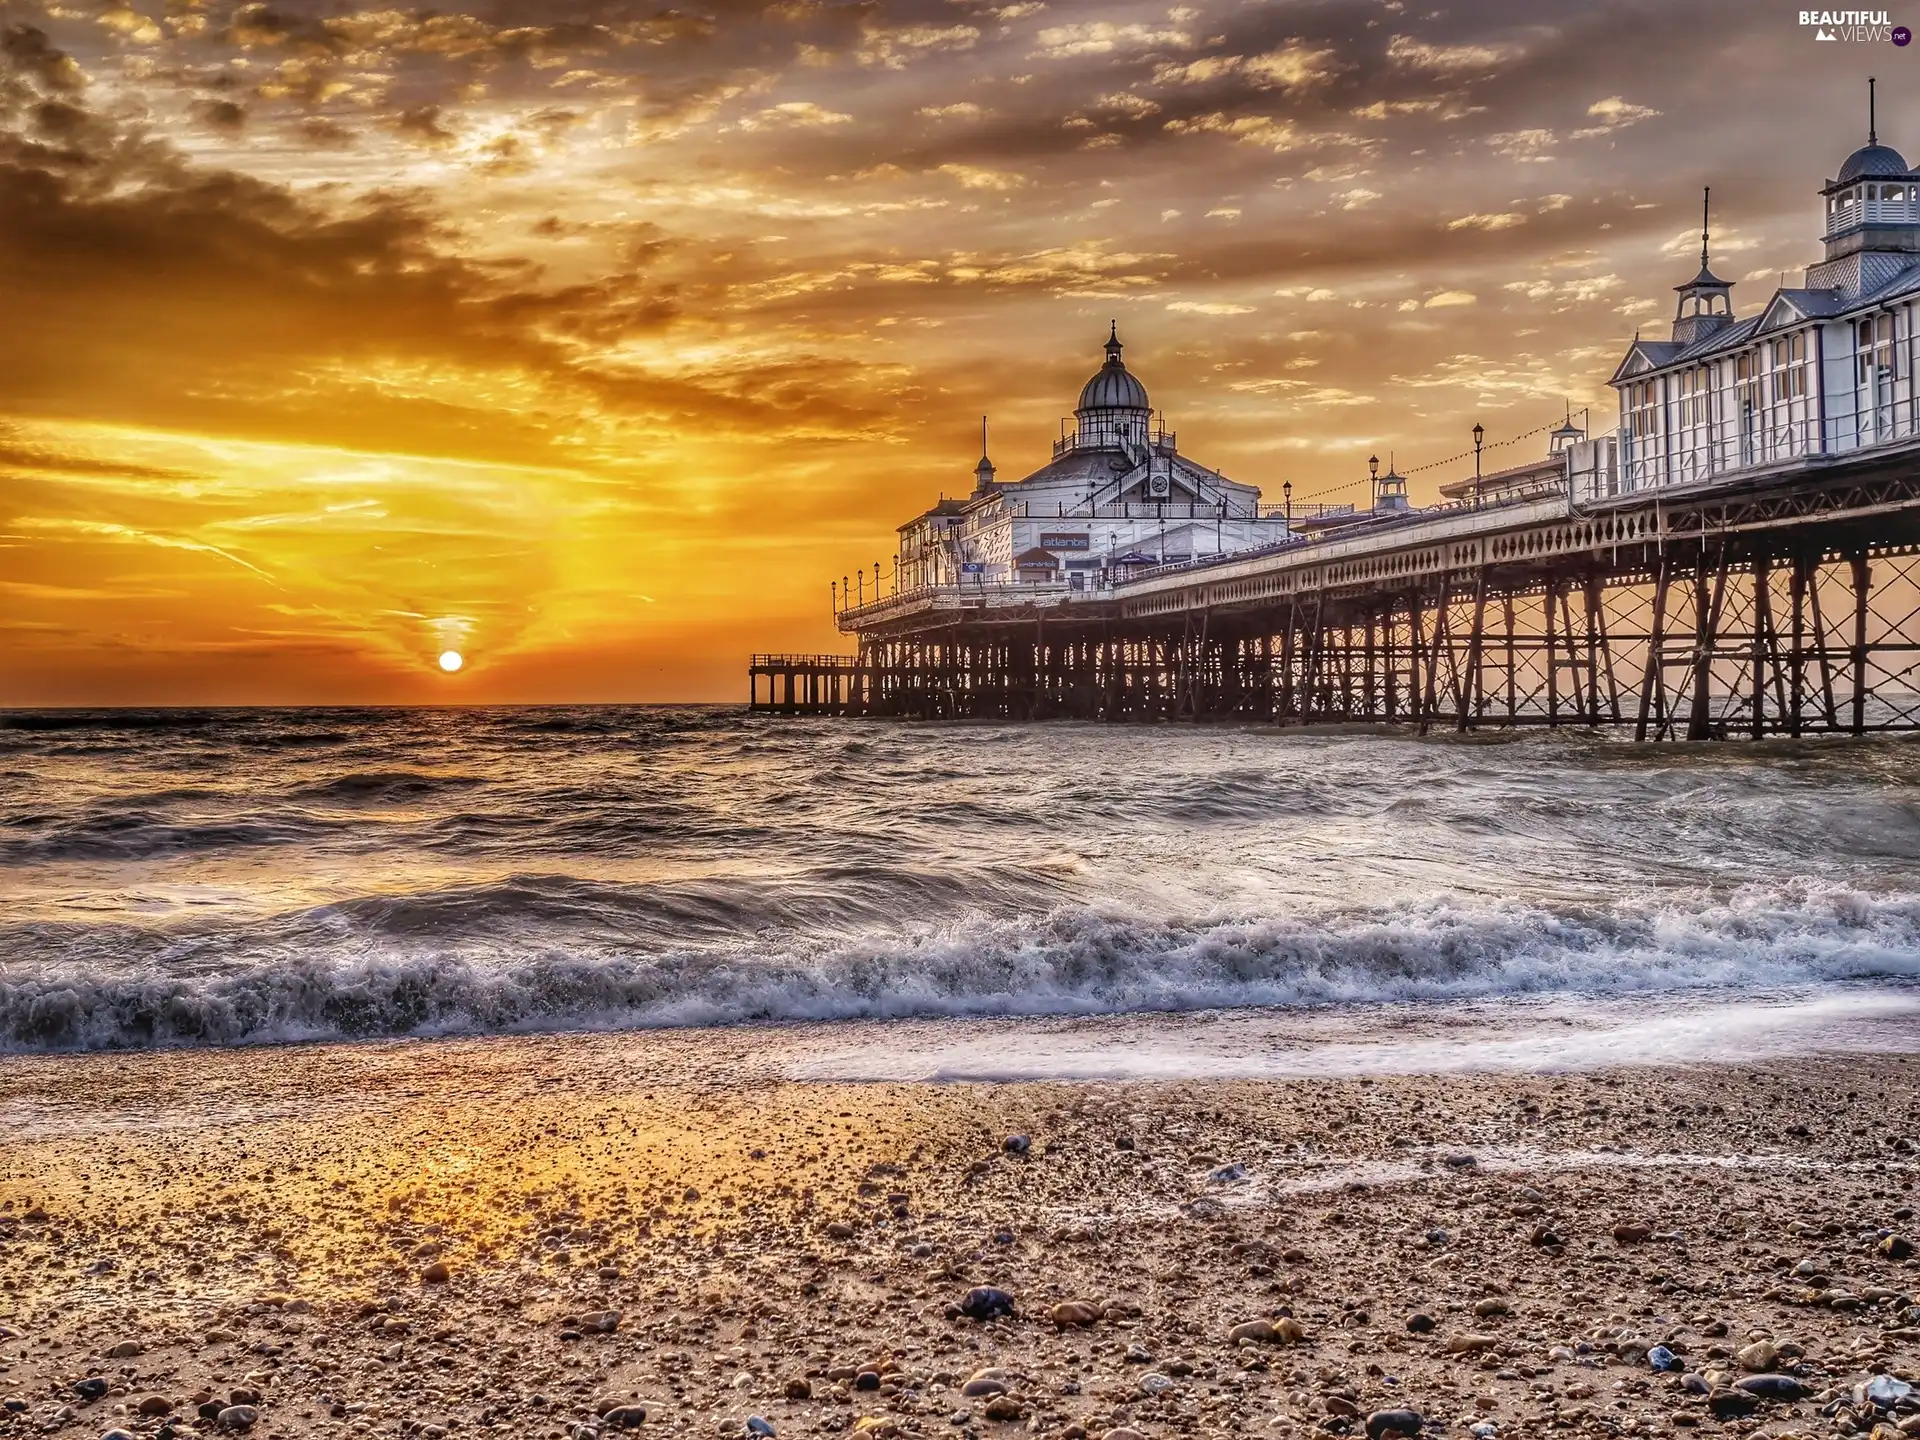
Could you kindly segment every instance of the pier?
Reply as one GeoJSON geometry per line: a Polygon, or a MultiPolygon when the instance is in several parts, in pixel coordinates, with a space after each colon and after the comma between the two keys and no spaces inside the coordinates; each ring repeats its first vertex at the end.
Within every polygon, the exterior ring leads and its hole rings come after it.
{"type": "Polygon", "coordinates": [[[890,577],[881,566],[832,585],[835,622],[856,648],[845,656],[754,657],[752,684],[756,710],[932,719],[1387,723],[1462,731],[1527,726],[1612,728],[1654,741],[1920,729],[1920,176],[1892,149],[1870,142],[1826,186],[1825,258],[1743,320],[1711,267],[1704,226],[1699,274],[1681,286],[1670,340],[1634,340],[1610,381],[1620,399],[1619,425],[1591,437],[1569,417],[1539,459],[1483,475],[1476,425],[1473,478],[1442,487],[1442,504],[1411,507],[1403,478],[1372,464],[1372,508],[1300,513],[1214,471],[1184,455],[1123,363],[1117,329],[1049,463],[1021,481],[1001,482],[983,444],[972,496],[940,503],[904,526],[890,577]]]}

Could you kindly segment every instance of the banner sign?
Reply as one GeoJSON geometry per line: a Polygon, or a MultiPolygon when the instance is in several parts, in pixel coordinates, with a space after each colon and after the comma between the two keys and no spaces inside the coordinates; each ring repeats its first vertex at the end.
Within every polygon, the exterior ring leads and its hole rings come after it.
{"type": "Polygon", "coordinates": [[[982,574],[986,568],[984,562],[962,562],[960,566],[961,574],[982,574]]]}
{"type": "Polygon", "coordinates": [[[1037,544],[1041,548],[1058,551],[1086,551],[1090,549],[1090,536],[1086,533],[1070,533],[1043,532],[1039,535],[1037,544]]]}

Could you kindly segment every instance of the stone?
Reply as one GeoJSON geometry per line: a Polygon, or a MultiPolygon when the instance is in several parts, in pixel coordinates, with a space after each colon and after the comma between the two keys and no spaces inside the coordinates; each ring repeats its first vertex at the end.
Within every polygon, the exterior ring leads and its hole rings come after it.
{"type": "Polygon", "coordinates": [[[992,1398],[982,1410],[988,1419],[1000,1422],[1006,1422],[1021,1419],[1024,1413],[1023,1407],[1011,1396],[1003,1394],[992,1398]]]}
{"type": "Polygon", "coordinates": [[[1424,1417],[1418,1412],[1410,1409],[1389,1409],[1374,1412],[1367,1417],[1365,1428],[1369,1440],[1382,1440],[1385,1436],[1393,1434],[1418,1438],[1425,1425],[1424,1417]]]}
{"type": "Polygon", "coordinates": [[[1792,1402],[1803,1398],[1808,1392],[1797,1378],[1783,1374],[1766,1373],[1746,1376],[1734,1382],[1732,1388],[1768,1400],[1792,1402]]]}
{"type": "Polygon", "coordinates": [[[855,1228],[851,1223],[844,1221],[834,1221],[828,1223],[825,1228],[825,1232],[828,1238],[838,1241],[847,1241],[853,1239],[855,1234],[855,1228]]]}
{"type": "Polygon", "coordinates": [[[1089,1327],[1098,1323],[1101,1318],[1101,1310],[1095,1305],[1085,1301],[1063,1301],[1052,1306],[1048,1312],[1049,1319],[1060,1328],[1076,1327],[1089,1327]]]}
{"type": "Polygon", "coordinates": [[[647,1407],[639,1404],[622,1404],[609,1409],[602,1417],[603,1423],[609,1427],[618,1429],[637,1428],[645,1422],[648,1416],[647,1407]]]}
{"type": "Polygon", "coordinates": [[[1330,1394],[1322,1398],[1322,1406],[1328,1416],[1355,1418],[1360,1414],[1359,1405],[1342,1395],[1330,1394]]]}
{"type": "Polygon", "coordinates": [[[609,1310],[589,1313],[580,1319],[580,1328],[595,1333],[608,1334],[617,1330],[622,1320],[622,1312],[609,1310]]]}
{"type": "Polygon", "coordinates": [[[72,1389],[83,1401],[93,1401],[105,1396],[111,1387],[105,1378],[95,1376],[86,1378],[74,1384],[72,1389]]]}
{"type": "Polygon", "coordinates": [[[1915,1248],[1913,1242],[1905,1237],[1896,1234],[1887,1236],[1878,1246],[1879,1254],[1894,1260],[1903,1260],[1913,1256],[1915,1248]]]}
{"type": "Polygon", "coordinates": [[[1636,1222],[1621,1222],[1612,1228],[1612,1236],[1616,1243],[1623,1246],[1643,1244],[1652,1237],[1653,1231],[1651,1226],[1636,1222]]]}
{"type": "Polygon", "coordinates": [[[1015,1314],[1015,1297],[1009,1292],[990,1286],[976,1286],[966,1292],[959,1304],[959,1314],[981,1322],[1015,1314]]]}
{"type": "MultiPolygon", "coordinates": [[[[1479,1163],[1477,1156],[1469,1152],[1452,1152],[1445,1156],[1443,1162],[1448,1167],[1454,1169],[1468,1169],[1477,1167],[1479,1163]]],[[[1414,1413],[1412,1412],[1384,1412],[1388,1413],[1414,1413]]]]}
{"type": "Polygon", "coordinates": [[[785,1385],[785,1397],[791,1401],[797,1401],[810,1399],[812,1395],[812,1388],[811,1383],[805,1376],[799,1376],[788,1379],[785,1385]]]}
{"type": "Polygon", "coordinates": [[[1450,1337],[1445,1344],[1446,1352],[1452,1354],[1470,1354],[1483,1352],[1494,1348],[1498,1342],[1497,1337],[1490,1335],[1469,1333],[1450,1337]]]}
{"type": "Polygon", "coordinates": [[[1004,1153],[1011,1155],[1024,1155],[1029,1151],[1031,1143],[1030,1137],[1024,1134],[1017,1133],[1006,1136],[1002,1142],[1002,1149],[1004,1153]]]}
{"type": "Polygon", "coordinates": [[[217,1411],[216,1421],[223,1429],[243,1431],[250,1429],[259,1419],[259,1409],[253,1404],[231,1404],[217,1411]]]}
{"type": "Polygon", "coordinates": [[[1776,1371],[1781,1357],[1781,1352],[1773,1342],[1763,1340],[1747,1345],[1736,1352],[1734,1358],[1740,1368],[1750,1373],[1766,1373],[1776,1371]]]}
{"type": "Polygon", "coordinates": [[[1502,1297],[1488,1297],[1475,1302],[1471,1309],[1476,1317],[1485,1318],[1505,1316],[1510,1313],[1509,1303],[1502,1297]]]}
{"type": "Polygon", "coordinates": [[[135,1340],[125,1340],[114,1345],[106,1351],[106,1358],[117,1360],[134,1358],[143,1353],[145,1348],[141,1343],[135,1340]]]}
{"type": "Polygon", "coordinates": [[[964,1382],[961,1392],[964,1397],[971,1398],[989,1397],[1005,1393],[1008,1388],[1004,1380],[995,1376],[977,1375],[964,1382]]]}
{"type": "Polygon", "coordinates": [[[1408,1318],[1405,1326],[1411,1333],[1420,1334],[1430,1333],[1436,1326],[1433,1317],[1423,1312],[1418,1312],[1408,1318]]]}
{"type": "Polygon", "coordinates": [[[140,1400],[136,1408],[139,1414],[149,1416],[166,1415],[175,1407],[170,1399],[159,1395],[149,1395],[140,1400]]]}
{"type": "Polygon", "coordinates": [[[881,1386],[881,1374],[876,1370],[869,1367],[859,1371],[854,1378],[854,1390],[859,1391],[870,1392],[879,1390],[881,1386]]]}
{"type": "Polygon", "coordinates": [[[420,1272],[420,1283],[428,1285],[446,1284],[452,1279],[451,1267],[444,1261],[435,1260],[420,1272]]]}
{"type": "Polygon", "coordinates": [[[1760,1402],[1758,1397],[1733,1388],[1720,1388],[1712,1391],[1707,1398],[1708,1411],[1717,1419],[1736,1419],[1749,1414],[1757,1408],[1760,1402]]]}
{"type": "Polygon", "coordinates": [[[758,1415],[750,1415],[745,1422],[745,1428],[748,1433],[770,1440],[776,1435],[776,1428],[773,1423],[758,1415]]]}
{"type": "Polygon", "coordinates": [[[1116,1426],[1105,1431],[1102,1440],[1147,1440],[1142,1432],[1127,1426],[1116,1426]]]}

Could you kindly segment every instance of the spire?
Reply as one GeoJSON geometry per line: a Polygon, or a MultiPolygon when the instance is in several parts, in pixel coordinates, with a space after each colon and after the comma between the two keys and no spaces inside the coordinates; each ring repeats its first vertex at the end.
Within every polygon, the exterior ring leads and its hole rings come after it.
{"type": "Polygon", "coordinates": [[[1869,77],[1869,145],[1877,145],[1876,102],[1876,81],[1874,77],[1869,77]]]}
{"type": "Polygon", "coordinates": [[[1703,186],[1703,209],[1701,265],[1703,273],[1709,270],[1709,238],[1710,202],[1711,188],[1703,186]]]}
{"type": "Polygon", "coordinates": [[[1121,356],[1123,346],[1117,336],[1117,320],[1111,320],[1110,325],[1110,336],[1105,345],[1107,364],[1111,366],[1119,366],[1123,364],[1121,356]]]}
{"type": "Polygon", "coordinates": [[[984,494],[994,485],[996,470],[988,455],[988,418],[983,415],[981,422],[981,457],[975,468],[976,484],[975,495],[984,494]]]}

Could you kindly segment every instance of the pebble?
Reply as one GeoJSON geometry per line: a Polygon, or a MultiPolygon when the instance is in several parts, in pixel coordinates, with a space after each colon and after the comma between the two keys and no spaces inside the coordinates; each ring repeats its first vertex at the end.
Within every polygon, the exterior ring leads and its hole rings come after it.
{"type": "Polygon", "coordinates": [[[1710,1392],[1707,1398],[1707,1405],[1711,1414],[1717,1419],[1733,1419],[1747,1415],[1757,1408],[1759,1401],[1757,1397],[1740,1390],[1720,1388],[1710,1392]]]}
{"type": "Polygon", "coordinates": [[[1408,1318],[1406,1328],[1411,1332],[1417,1334],[1423,1334],[1431,1332],[1436,1326],[1433,1317],[1423,1312],[1418,1312],[1408,1318]]]}
{"type": "Polygon", "coordinates": [[[747,1432],[756,1436],[765,1437],[769,1440],[776,1435],[776,1428],[773,1423],[758,1415],[750,1415],[745,1422],[745,1428],[747,1432]]]}
{"type": "Polygon", "coordinates": [[[1022,1417],[1024,1413],[1023,1407],[1012,1396],[1002,1394],[991,1399],[983,1409],[983,1413],[988,1419],[999,1422],[1013,1421],[1022,1417]]]}
{"type": "Polygon", "coordinates": [[[126,1340],[115,1344],[105,1352],[107,1358],[116,1360],[133,1358],[143,1353],[145,1347],[139,1342],[135,1340],[126,1340]]]}
{"type": "Polygon", "coordinates": [[[622,1312],[609,1310],[590,1313],[582,1317],[580,1323],[583,1329],[597,1333],[611,1333],[617,1330],[622,1320],[622,1312]]]}
{"type": "Polygon", "coordinates": [[[452,1279],[452,1272],[446,1261],[435,1261],[424,1268],[420,1273],[421,1284],[446,1284],[452,1279]]]}
{"type": "Polygon", "coordinates": [[[635,1404],[625,1404],[612,1407],[601,1417],[605,1425],[616,1429],[636,1428],[646,1421],[648,1414],[647,1408],[643,1405],[635,1404]]]}
{"type": "Polygon", "coordinates": [[[1053,1305],[1048,1312],[1048,1317],[1054,1324],[1063,1328],[1072,1327],[1088,1327],[1097,1324],[1101,1317],[1101,1312],[1098,1306],[1086,1301],[1065,1301],[1053,1305]]]}
{"type": "Polygon", "coordinates": [[[1757,1341],[1737,1351],[1734,1358],[1741,1368],[1752,1373],[1773,1372],[1777,1367],[1781,1358],[1779,1348],[1770,1341],[1757,1341]]]}
{"type": "Polygon", "coordinates": [[[1015,1308],[1015,1297],[1009,1292],[990,1286],[977,1286],[968,1290],[962,1298],[958,1307],[961,1314],[978,1321],[985,1321],[1014,1314],[1015,1308]]]}
{"type": "Polygon", "coordinates": [[[1004,1380],[994,1376],[977,1375],[965,1382],[961,1391],[963,1396],[969,1398],[978,1398],[1003,1394],[1008,1388],[1004,1380]]]}
{"type": "Polygon", "coordinates": [[[259,1411],[255,1405],[236,1402],[218,1410],[215,1418],[222,1428],[232,1430],[246,1430],[251,1428],[259,1419],[259,1411]]]}
{"type": "Polygon", "coordinates": [[[74,1384],[72,1390],[84,1400],[96,1400],[107,1394],[110,1387],[109,1382],[103,1378],[95,1376],[86,1378],[74,1384]]]}
{"type": "Polygon", "coordinates": [[[137,1410],[139,1414],[151,1416],[169,1414],[173,1408],[173,1402],[164,1396],[150,1395],[145,1397],[138,1403],[137,1410]]]}
{"type": "Polygon", "coordinates": [[[1652,1226],[1635,1222],[1622,1222],[1614,1226],[1611,1233],[1616,1243],[1623,1246],[1643,1243],[1650,1239],[1653,1233],[1652,1226]]]}
{"type": "Polygon", "coordinates": [[[1903,1260],[1913,1256],[1915,1248],[1913,1242],[1905,1237],[1896,1234],[1887,1236],[1878,1247],[1880,1253],[1890,1259],[1903,1260]]]}
{"type": "Polygon", "coordinates": [[[1420,1412],[1409,1409],[1378,1410],[1369,1415],[1365,1423],[1366,1433],[1370,1440],[1380,1440],[1389,1433],[1413,1437],[1419,1436],[1426,1423],[1420,1412]]]}
{"type": "Polygon", "coordinates": [[[1470,1333],[1452,1336],[1446,1341],[1445,1348],[1448,1353],[1457,1354],[1476,1353],[1491,1349],[1497,1345],[1498,1338],[1490,1335],[1470,1333]]]}
{"type": "Polygon", "coordinates": [[[1794,1377],[1782,1374],[1765,1373],[1746,1376],[1734,1382],[1732,1388],[1767,1400],[1794,1401],[1804,1397],[1806,1390],[1800,1381],[1794,1377]]]}
{"type": "Polygon", "coordinates": [[[785,1384],[785,1395],[788,1400],[805,1400],[811,1398],[812,1392],[811,1382],[804,1376],[790,1378],[785,1384]]]}
{"type": "Polygon", "coordinates": [[[116,1428],[108,1431],[102,1436],[100,1440],[134,1440],[133,1434],[125,1430],[116,1428]]]}
{"type": "Polygon", "coordinates": [[[1004,1137],[1002,1144],[1002,1151],[1010,1155],[1023,1155],[1027,1153],[1031,1144],[1030,1137],[1024,1134],[1016,1133],[1004,1137]]]}

